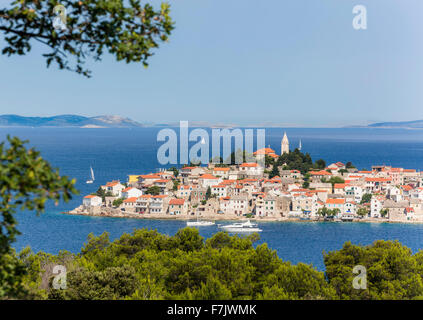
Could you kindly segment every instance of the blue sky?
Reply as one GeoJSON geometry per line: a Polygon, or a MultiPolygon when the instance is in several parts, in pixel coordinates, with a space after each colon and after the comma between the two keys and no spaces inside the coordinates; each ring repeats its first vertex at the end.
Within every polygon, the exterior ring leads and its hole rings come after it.
{"type": "Polygon", "coordinates": [[[141,65],[118,62],[106,55],[101,63],[90,63],[94,76],[90,79],[52,67],[46,70],[41,47],[35,46],[30,55],[10,58],[0,55],[0,114],[12,113],[30,116],[38,115],[77,114],[92,116],[103,114],[118,114],[142,122],[173,122],[181,120],[257,124],[270,123],[285,126],[338,126],[379,121],[393,121],[423,119],[423,36],[423,0],[266,0],[260,1],[242,0],[180,0],[170,1],[176,26],[169,43],[163,44],[150,61],[150,67],[146,70],[141,65]],[[353,7],[359,3],[367,7],[368,30],[353,30],[353,7]]]}

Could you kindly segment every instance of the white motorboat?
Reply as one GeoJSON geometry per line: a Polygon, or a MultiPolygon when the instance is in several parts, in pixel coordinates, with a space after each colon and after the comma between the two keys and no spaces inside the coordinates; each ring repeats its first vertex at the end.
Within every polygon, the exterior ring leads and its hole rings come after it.
{"type": "Polygon", "coordinates": [[[250,220],[245,221],[247,222],[243,222],[226,225],[219,225],[219,227],[225,231],[230,232],[238,233],[239,232],[262,232],[262,231],[259,227],[258,229],[258,225],[250,222],[250,220]]]}
{"type": "Polygon", "coordinates": [[[193,227],[198,226],[196,227],[205,226],[210,226],[215,225],[215,222],[209,221],[202,221],[199,220],[195,221],[187,221],[187,226],[193,227]]]}
{"type": "Polygon", "coordinates": [[[93,183],[95,179],[93,170],[91,166],[90,167],[90,171],[91,179],[86,181],[87,184],[91,184],[93,183]]]}

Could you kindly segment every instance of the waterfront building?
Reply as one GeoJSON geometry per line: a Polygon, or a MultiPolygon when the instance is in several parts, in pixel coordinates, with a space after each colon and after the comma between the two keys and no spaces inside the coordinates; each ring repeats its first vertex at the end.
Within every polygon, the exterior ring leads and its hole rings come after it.
{"type": "Polygon", "coordinates": [[[326,201],[325,206],[329,209],[339,209],[341,215],[342,214],[345,212],[345,202],[346,202],[345,198],[328,198],[326,201]]]}
{"type": "Polygon", "coordinates": [[[83,198],[83,205],[88,207],[95,206],[100,206],[102,203],[102,198],[98,196],[94,195],[88,195],[83,198]]]}
{"type": "Polygon", "coordinates": [[[137,197],[130,197],[123,200],[122,206],[125,210],[126,211],[131,210],[131,209],[135,210],[136,205],[137,197]]]}
{"type": "Polygon", "coordinates": [[[173,199],[169,200],[169,214],[172,215],[187,215],[188,213],[188,202],[184,199],[173,199]]]}

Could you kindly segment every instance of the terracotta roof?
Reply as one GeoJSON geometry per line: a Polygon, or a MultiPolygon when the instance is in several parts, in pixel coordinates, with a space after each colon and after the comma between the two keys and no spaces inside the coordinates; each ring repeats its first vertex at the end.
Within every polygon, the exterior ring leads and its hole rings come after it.
{"type": "Polygon", "coordinates": [[[345,203],[345,199],[341,198],[343,199],[338,199],[330,198],[326,200],[326,204],[343,204],[345,203]]]}
{"type": "Polygon", "coordinates": [[[414,188],[408,185],[403,185],[401,186],[400,186],[403,190],[408,191],[412,190],[414,188]]]}
{"type": "Polygon", "coordinates": [[[254,152],[253,151],[253,155],[262,154],[266,154],[268,155],[275,154],[275,151],[273,149],[269,148],[263,148],[258,150],[254,152]]]}
{"type": "Polygon", "coordinates": [[[159,176],[155,174],[150,174],[146,175],[140,175],[141,178],[146,179],[160,179],[160,176],[159,176]]]}
{"type": "Polygon", "coordinates": [[[388,182],[392,180],[389,178],[369,178],[371,177],[365,179],[366,182],[388,182]]]}
{"type": "Polygon", "coordinates": [[[111,181],[113,182],[108,182],[106,183],[106,187],[112,187],[117,185],[118,183],[119,185],[119,181],[111,181]]]}
{"type": "Polygon", "coordinates": [[[171,199],[169,202],[170,205],[183,205],[185,202],[185,200],[183,199],[171,199]]]}
{"type": "Polygon", "coordinates": [[[334,188],[339,189],[343,189],[349,184],[343,183],[335,183],[334,186],[334,188]]]}
{"type": "Polygon", "coordinates": [[[182,170],[191,170],[197,168],[199,168],[194,166],[192,167],[184,167],[180,169],[182,170]]]}
{"type": "Polygon", "coordinates": [[[227,167],[216,167],[212,170],[215,171],[228,171],[231,169],[227,167]]]}
{"type": "Polygon", "coordinates": [[[259,165],[256,163],[243,163],[239,166],[242,167],[256,167],[259,165]]]}
{"type": "Polygon", "coordinates": [[[89,199],[94,198],[99,196],[96,195],[88,195],[83,198],[85,198],[89,199]]]}
{"type": "Polygon", "coordinates": [[[321,171],[313,171],[309,173],[312,175],[317,175],[315,176],[324,175],[332,175],[332,174],[324,170],[319,170],[321,171]]]}
{"type": "Polygon", "coordinates": [[[131,197],[126,199],[122,202],[127,203],[136,202],[137,198],[138,197],[131,197]]]}
{"type": "Polygon", "coordinates": [[[201,179],[218,179],[218,178],[210,174],[204,174],[199,177],[201,179]]]}

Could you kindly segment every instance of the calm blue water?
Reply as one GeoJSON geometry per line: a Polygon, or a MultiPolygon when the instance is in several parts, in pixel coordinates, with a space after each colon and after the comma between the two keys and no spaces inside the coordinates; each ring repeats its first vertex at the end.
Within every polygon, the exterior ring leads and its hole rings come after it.
{"type": "MultiPolygon", "coordinates": [[[[12,128],[0,128],[0,137],[3,141],[6,134],[15,135],[30,140],[30,144],[42,152],[43,157],[59,168],[62,174],[77,178],[77,188],[81,191],[81,195],[75,197],[67,204],[62,203],[56,207],[50,203],[45,213],[38,217],[28,212],[18,214],[19,230],[23,233],[15,245],[17,250],[30,245],[35,252],[40,250],[56,253],[61,249],[78,252],[85,241],[88,233],[100,234],[107,230],[113,239],[125,232],[132,232],[134,228],[151,228],[167,234],[173,234],[186,224],[180,221],[162,221],[93,217],[67,216],[59,213],[73,208],[81,203],[83,195],[93,192],[102,184],[113,179],[127,180],[127,174],[138,174],[150,172],[161,166],[157,161],[156,154],[159,144],[156,140],[158,128],[124,129],[12,128]],[[88,177],[90,164],[95,169],[96,182],[91,185],[84,184],[88,177]]],[[[328,163],[336,161],[351,161],[359,168],[370,168],[372,164],[383,164],[408,168],[423,169],[423,131],[417,130],[385,129],[308,129],[297,128],[286,130],[292,147],[298,146],[298,140],[302,138],[303,152],[309,152],[314,160],[322,158],[328,163]]],[[[263,229],[261,242],[267,242],[271,248],[276,249],[280,258],[296,263],[300,262],[311,263],[318,268],[323,270],[322,251],[338,250],[346,240],[355,243],[368,244],[378,239],[397,239],[415,251],[423,247],[423,225],[389,224],[341,223],[280,223],[268,222],[259,225],[263,229]]],[[[279,152],[283,129],[266,129],[266,144],[279,152]]],[[[217,226],[201,229],[202,236],[208,237],[217,231],[217,226]]]]}

